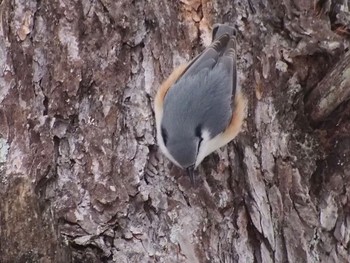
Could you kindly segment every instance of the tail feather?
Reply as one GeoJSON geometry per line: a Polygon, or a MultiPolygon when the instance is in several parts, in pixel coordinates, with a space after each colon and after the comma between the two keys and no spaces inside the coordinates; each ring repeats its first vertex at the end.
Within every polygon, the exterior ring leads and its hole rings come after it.
{"type": "Polygon", "coordinates": [[[230,36],[235,36],[236,34],[236,29],[235,31],[234,27],[224,24],[214,24],[212,32],[212,41],[213,41],[221,37],[222,35],[227,34],[230,36]]]}

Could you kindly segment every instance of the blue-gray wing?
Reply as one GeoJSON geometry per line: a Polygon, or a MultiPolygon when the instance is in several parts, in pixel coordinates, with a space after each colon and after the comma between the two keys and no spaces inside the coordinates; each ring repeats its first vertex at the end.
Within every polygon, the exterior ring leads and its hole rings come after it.
{"type": "MultiPolygon", "coordinates": [[[[236,72],[236,43],[235,38],[232,34],[221,32],[220,28],[219,26],[218,33],[219,35],[212,36],[217,38],[213,40],[211,45],[207,48],[200,54],[192,60],[182,74],[182,77],[185,77],[189,75],[194,75],[203,69],[211,69],[219,63],[222,63],[228,69],[233,69],[234,74],[236,72]]],[[[234,79],[233,82],[236,86],[236,74],[233,75],[234,79]]],[[[233,28],[226,26],[224,27],[228,30],[233,28]]]]}
{"type": "Polygon", "coordinates": [[[165,97],[164,104],[164,116],[163,121],[166,128],[174,131],[178,134],[192,133],[199,128],[207,130],[212,137],[223,131],[228,125],[232,117],[232,99],[236,90],[236,50],[235,39],[232,35],[223,33],[214,40],[212,44],[191,62],[177,82],[171,87],[165,97]]]}

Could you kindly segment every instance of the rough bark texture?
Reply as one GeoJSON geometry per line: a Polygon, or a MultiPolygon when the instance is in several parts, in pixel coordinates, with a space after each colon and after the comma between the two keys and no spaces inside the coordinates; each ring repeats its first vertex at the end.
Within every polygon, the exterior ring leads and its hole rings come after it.
{"type": "Polygon", "coordinates": [[[150,1],[142,0],[1,0],[0,5],[0,218],[0,262],[233,262],[349,262],[350,218],[350,106],[346,98],[336,98],[339,84],[344,94],[349,94],[349,82],[338,77],[348,78],[350,67],[342,59],[348,49],[349,6],[347,1],[336,0],[316,1],[292,0],[233,1],[215,0],[150,1]],[[160,154],[156,146],[152,103],[157,88],[174,67],[198,54],[209,41],[210,26],[217,22],[229,22],[237,27],[239,80],[249,100],[249,106],[244,130],[235,141],[208,157],[199,168],[197,186],[192,188],[187,177],[160,154]],[[320,104],[326,113],[315,119],[312,115],[320,104]]]}

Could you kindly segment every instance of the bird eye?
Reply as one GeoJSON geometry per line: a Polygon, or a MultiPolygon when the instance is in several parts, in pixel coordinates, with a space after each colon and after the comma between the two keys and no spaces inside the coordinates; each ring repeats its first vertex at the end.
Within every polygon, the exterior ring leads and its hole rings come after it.
{"type": "Polygon", "coordinates": [[[198,125],[195,129],[195,136],[199,138],[201,138],[202,134],[202,129],[201,125],[198,125]]]}
{"type": "Polygon", "coordinates": [[[163,127],[161,127],[161,133],[165,146],[167,144],[168,136],[166,129],[163,127]]]}

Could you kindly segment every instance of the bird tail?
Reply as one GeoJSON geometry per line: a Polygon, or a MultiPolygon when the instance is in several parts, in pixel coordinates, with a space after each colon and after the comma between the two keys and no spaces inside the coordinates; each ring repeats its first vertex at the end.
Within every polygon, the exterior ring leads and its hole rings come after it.
{"type": "Polygon", "coordinates": [[[235,36],[236,34],[236,29],[235,31],[234,27],[224,24],[214,24],[212,32],[212,41],[213,41],[221,37],[222,35],[227,34],[230,36],[235,36]]]}
{"type": "Polygon", "coordinates": [[[237,81],[236,63],[237,59],[236,46],[236,31],[234,27],[228,25],[222,24],[214,24],[212,34],[212,41],[213,41],[211,45],[217,52],[221,54],[220,61],[228,61],[226,62],[233,66],[233,76],[234,89],[236,93],[240,88],[237,81]]]}
{"type": "Polygon", "coordinates": [[[212,32],[212,42],[211,46],[219,53],[224,54],[224,57],[227,56],[236,61],[236,32],[234,28],[234,27],[224,24],[214,24],[212,32]]]}

